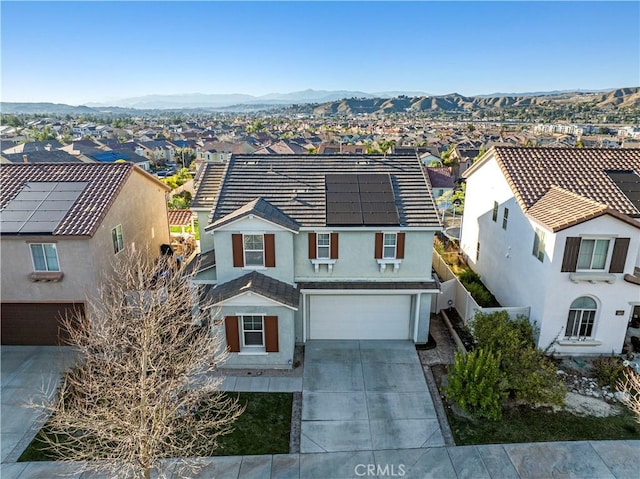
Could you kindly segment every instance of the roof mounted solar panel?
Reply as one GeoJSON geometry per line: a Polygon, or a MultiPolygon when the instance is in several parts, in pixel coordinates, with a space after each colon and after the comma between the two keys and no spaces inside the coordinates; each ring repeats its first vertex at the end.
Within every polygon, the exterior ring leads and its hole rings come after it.
{"type": "Polygon", "coordinates": [[[640,211],[640,176],[636,171],[631,170],[612,171],[606,171],[606,173],[609,177],[636,208],[640,211]]]}

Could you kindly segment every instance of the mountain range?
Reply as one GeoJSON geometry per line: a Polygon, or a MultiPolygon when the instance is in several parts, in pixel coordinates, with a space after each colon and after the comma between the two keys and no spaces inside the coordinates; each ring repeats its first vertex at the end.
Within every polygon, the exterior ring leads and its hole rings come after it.
{"type": "Polygon", "coordinates": [[[283,94],[277,93],[257,97],[243,94],[221,95],[190,94],[180,95],[154,95],[125,99],[110,105],[90,104],[78,106],[50,103],[21,103],[1,102],[0,107],[2,113],[9,114],[22,113],[65,114],[134,114],[143,111],[154,111],[161,110],[206,112],[223,111],[252,111],[299,105],[306,111],[321,114],[392,113],[407,111],[438,112],[458,112],[507,108],[526,108],[530,106],[576,107],[581,105],[603,109],[616,109],[628,107],[640,107],[640,87],[630,87],[597,92],[589,91],[534,92],[529,94],[495,94],[491,96],[466,96],[456,93],[446,95],[432,96],[419,92],[380,92],[375,94],[356,91],[328,91],[308,90],[283,94]]]}

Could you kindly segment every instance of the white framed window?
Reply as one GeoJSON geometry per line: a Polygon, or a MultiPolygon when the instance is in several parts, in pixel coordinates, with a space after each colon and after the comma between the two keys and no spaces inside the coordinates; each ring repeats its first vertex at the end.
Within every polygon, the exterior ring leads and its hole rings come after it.
{"type": "Polygon", "coordinates": [[[242,344],[242,348],[262,348],[265,346],[264,341],[264,316],[251,315],[249,316],[240,316],[240,321],[242,344]]]}
{"type": "Polygon", "coordinates": [[[116,227],[112,229],[112,239],[114,254],[118,253],[124,249],[123,235],[122,228],[121,224],[116,226],[116,227]]]}
{"type": "Polygon", "coordinates": [[[316,238],[317,246],[317,250],[316,259],[330,259],[330,233],[317,233],[316,238]]]}
{"type": "Polygon", "coordinates": [[[492,214],[492,220],[493,222],[497,222],[498,212],[499,205],[497,201],[494,201],[493,209],[492,214]]]}
{"type": "Polygon", "coordinates": [[[245,266],[264,266],[264,237],[261,233],[257,235],[253,234],[243,234],[244,258],[244,262],[245,266]]]}
{"type": "Polygon", "coordinates": [[[581,240],[577,266],[577,270],[605,270],[608,256],[610,241],[609,239],[583,239],[581,240]]]}
{"type": "Polygon", "coordinates": [[[541,229],[536,228],[534,234],[534,238],[532,254],[541,262],[545,261],[544,260],[545,240],[545,235],[544,231],[539,230],[541,229]]]}
{"type": "Polygon", "coordinates": [[[58,258],[56,245],[53,243],[30,243],[30,248],[34,271],[39,272],[60,272],[60,267],[58,258]]]}
{"type": "Polygon", "coordinates": [[[502,227],[505,231],[507,228],[508,222],[509,210],[506,206],[503,213],[502,227]]]}
{"type": "Polygon", "coordinates": [[[397,247],[397,233],[384,233],[383,244],[383,259],[395,259],[397,250],[396,245],[397,247]]]}
{"type": "Polygon", "coordinates": [[[596,301],[590,297],[585,296],[578,298],[571,303],[565,333],[565,338],[580,339],[592,338],[597,310],[596,301]]]}

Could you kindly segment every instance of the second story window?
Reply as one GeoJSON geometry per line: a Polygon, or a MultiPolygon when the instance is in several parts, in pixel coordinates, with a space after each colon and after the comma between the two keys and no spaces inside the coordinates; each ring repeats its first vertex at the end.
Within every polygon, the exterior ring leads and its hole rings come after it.
{"type": "Polygon", "coordinates": [[[60,267],[57,252],[56,245],[52,243],[35,243],[30,245],[31,254],[33,262],[34,271],[39,272],[60,272],[60,267]]]}
{"type": "Polygon", "coordinates": [[[112,242],[115,255],[125,248],[124,247],[123,238],[122,225],[119,225],[112,229],[112,242]]]}
{"type": "Polygon", "coordinates": [[[495,223],[497,221],[498,213],[498,209],[499,205],[497,201],[494,201],[493,209],[492,214],[492,219],[495,223]]]}
{"type": "Polygon", "coordinates": [[[396,259],[396,240],[397,238],[396,233],[384,233],[383,255],[383,259],[396,259]]]}
{"type": "Polygon", "coordinates": [[[545,238],[545,233],[537,228],[536,227],[534,235],[534,240],[532,253],[540,262],[544,262],[545,238]]]}
{"type": "Polygon", "coordinates": [[[509,209],[505,207],[504,209],[502,225],[502,227],[505,231],[507,228],[509,212],[509,209]]]}
{"type": "Polygon", "coordinates": [[[264,266],[264,240],[263,235],[244,235],[243,239],[244,245],[244,264],[247,266],[264,266]]]}
{"type": "Polygon", "coordinates": [[[582,239],[578,257],[577,270],[603,270],[605,269],[609,246],[610,241],[607,239],[582,239]]]}
{"type": "Polygon", "coordinates": [[[330,259],[330,233],[317,233],[316,237],[317,247],[317,259],[330,259]]]}

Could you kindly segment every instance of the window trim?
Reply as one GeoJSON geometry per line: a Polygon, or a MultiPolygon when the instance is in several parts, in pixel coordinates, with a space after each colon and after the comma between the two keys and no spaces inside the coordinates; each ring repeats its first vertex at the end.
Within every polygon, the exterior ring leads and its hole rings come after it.
{"type": "Polygon", "coordinates": [[[331,260],[331,232],[316,232],[316,258],[314,259],[321,260],[331,260]],[[326,236],[327,244],[320,245],[320,236],[326,236]],[[326,249],[327,253],[326,256],[320,256],[320,248],[326,249]]]}
{"type": "Polygon", "coordinates": [[[248,269],[257,268],[265,268],[265,238],[263,233],[253,234],[254,233],[246,234],[242,233],[242,239],[243,257],[244,267],[248,269]],[[262,250],[251,250],[246,248],[245,238],[249,236],[258,236],[262,238],[262,250]],[[262,251],[262,260],[261,264],[248,264],[247,259],[246,252],[257,252],[262,251]]]}
{"type": "Polygon", "coordinates": [[[112,238],[112,243],[115,256],[116,255],[121,252],[124,248],[124,238],[122,224],[118,224],[111,230],[112,238]],[[117,235],[119,231],[119,236],[117,235]]]}
{"type": "Polygon", "coordinates": [[[599,236],[597,237],[580,237],[580,244],[578,250],[578,257],[576,263],[576,272],[598,272],[607,273],[610,262],[613,248],[611,246],[614,242],[614,238],[606,236],[599,236]],[[596,251],[596,247],[599,241],[607,241],[608,244],[603,266],[602,268],[593,268],[593,264],[596,251]],[[590,266],[589,268],[581,268],[579,264],[584,241],[594,241],[594,246],[591,253],[590,266]]]}
{"type": "Polygon", "coordinates": [[[265,320],[264,322],[265,315],[259,314],[247,314],[243,315],[238,315],[239,323],[240,348],[240,352],[254,351],[259,352],[264,352],[266,346],[265,341],[265,320]],[[245,331],[244,322],[244,318],[260,318],[261,325],[261,329],[259,330],[261,334],[262,344],[260,345],[247,345],[245,341],[245,332],[258,332],[258,330],[251,330],[245,331]]]}
{"type": "Polygon", "coordinates": [[[382,258],[380,259],[387,260],[393,260],[397,259],[397,232],[383,232],[382,253],[382,258]],[[393,236],[394,240],[393,247],[393,256],[389,256],[385,255],[385,249],[392,246],[386,246],[386,238],[393,236]]]}
{"type": "Polygon", "coordinates": [[[57,248],[56,243],[29,243],[29,249],[33,267],[33,271],[37,273],[57,273],[61,272],[59,257],[57,252],[57,248]],[[35,259],[33,253],[33,247],[38,245],[41,249],[46,269],[37,269],[35,259]],[[45,249],[47,245],[51,246],[55,254],[56,262],[59,269],[50,269],[49,266],[45,249]]]}

